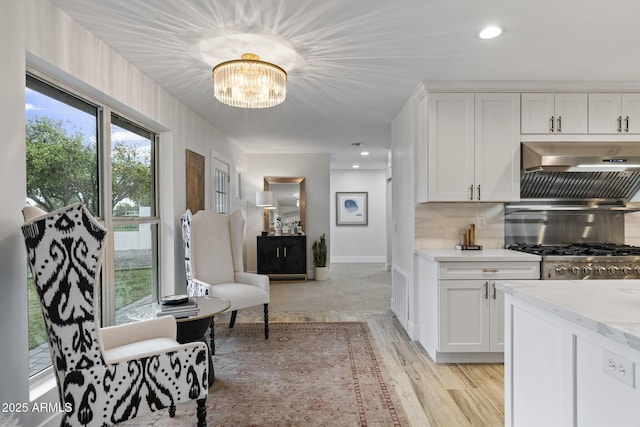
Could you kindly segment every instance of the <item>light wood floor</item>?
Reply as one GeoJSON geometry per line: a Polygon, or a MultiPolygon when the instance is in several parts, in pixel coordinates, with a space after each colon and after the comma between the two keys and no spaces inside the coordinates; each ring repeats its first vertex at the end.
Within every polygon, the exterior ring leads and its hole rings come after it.
{"type": "MultiPolygon", "coordinates": [[[[271,283],[270,322],[297,322],[366,321],[376,341],[388,375],[388,385],[394,387],[413,426],[504,426],[504,399],[503,395],[504,371],[502,364],[434,364],[419,343],[410,340],[389,309],[391,293],[390,276],[382,264],[333,264],[329,281],[317,282],[271,283]]],[[[237,322],[261,322],[263,317],[260,309],[238,312],[237,322]]],[[[228,315],[216,316],[216,322],[225,322],[228,315]]]]}

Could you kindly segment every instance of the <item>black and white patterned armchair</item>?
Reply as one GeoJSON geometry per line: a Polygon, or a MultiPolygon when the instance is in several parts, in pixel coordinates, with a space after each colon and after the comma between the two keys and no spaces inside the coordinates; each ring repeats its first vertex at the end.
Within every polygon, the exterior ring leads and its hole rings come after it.
{"type": "Polygon", "coordinates": [[[206,426],[206,406],[208,365],[206,344],[200,342],[180,344],[176,341],[176,320],[171,316],[112,327],[100,328],[96,308],[97,280],[99,276],[107,231],[82,204],[78,203],[53,212],[31,218],[34,209],[25,209],[25,223],[22,229],[26,245],[29,264],[39,297],[50,346],[61,404],[65,411],[62,426],[99,426],[115,424],[146,412],[169,407],[169,416],[175,416],[175,404],[197,399],[197,421],[199,426],[206,426]]]}

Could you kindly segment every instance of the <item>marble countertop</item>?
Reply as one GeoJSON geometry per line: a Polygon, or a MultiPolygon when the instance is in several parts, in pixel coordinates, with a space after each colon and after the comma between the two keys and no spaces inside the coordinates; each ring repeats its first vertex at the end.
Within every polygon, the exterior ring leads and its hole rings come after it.
{"type": "Polygon", "coordinates": [[[541,257],[537,255],[531,254],[505,249],[460,250],[449,248],[440,249],[436,248],[429,248],[427,249],[417,249],[415,253],[419,256],[429,260],[438,262],[447,261],[473,261],[482,262],[486,261],[490,262],[513,261],[540,261],[541,257]]]}
{"type": "Polygon", "coordinates": [[[640,351],[640,280],[501,280],[496,282],[496,287],[513,296],[530,303],[592,331],[640,351]]]}

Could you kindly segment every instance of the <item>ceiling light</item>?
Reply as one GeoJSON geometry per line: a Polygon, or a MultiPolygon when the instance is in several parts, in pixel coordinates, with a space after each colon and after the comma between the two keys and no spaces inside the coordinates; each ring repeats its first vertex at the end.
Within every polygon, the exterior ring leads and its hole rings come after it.
{"type": "Polygon", "coordinates": [[[368,156],[369,154],[369,152],[367,151],[362,151],[360,154],[363,156],[368,156]]]}
{"type": "Polygon", "coordinates": [[[352,168],[357,169],[360,167],[358,164],[354,164],[353,166],[352,164],[352,168]]]}
{"type": "Polygon", "coordinates": [[[497,37],[502,34],[502,30],[500,27],[494,26],[489,26],[485,28],[479,33],[479,37],[483,39],[491,39],[497,37]]]}
{"type": "Polygon", "coordinates": [[[215,97],[223,103],[231,106],[243,108],[268,108],[282,103],[286,96],[286,86],[287,74],[281,67],[264,61],[260,61],[258,55],[250,53],[242,54],[242,59],[223,62],[215,66],[212,71],[214,82],[215,97]]]}

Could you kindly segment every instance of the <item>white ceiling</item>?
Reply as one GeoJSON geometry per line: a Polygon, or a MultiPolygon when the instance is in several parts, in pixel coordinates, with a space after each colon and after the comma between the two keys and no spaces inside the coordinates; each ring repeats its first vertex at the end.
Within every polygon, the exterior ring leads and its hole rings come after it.
{"type": "MultiPolygon", "coordinates": [[[[455,80],[615,81],[636,82],[640,79],[640,1],[630,0],[319,0],[51,0],[58,6],[248,152],[330,153],[334,169],[359,161],[364,168],[385,165],[390,136],[390,123],[420,81],[455,80]],[[306,63],[290,71],[285,102],[277,107],[261,110],[245,110],[223,105],[214,98],[210,65],[188,53],[201,40],[235,31],[276,36],[287,40],[306,63]],[[506,30],[501,37],[491,40],[480,40],[476,34],[487,24],[501,25],[506,30]],[[360,141],[372,155],[364,162],[352,145],[360,141]]],[[[253,52],[268,62],[269,52],[253,52]]]]}

